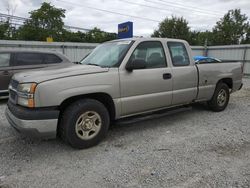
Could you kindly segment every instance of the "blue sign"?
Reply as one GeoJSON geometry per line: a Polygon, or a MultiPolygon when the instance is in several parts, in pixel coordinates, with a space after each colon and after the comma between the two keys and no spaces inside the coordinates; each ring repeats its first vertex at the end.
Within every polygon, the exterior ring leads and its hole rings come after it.
{"type": "Polygon", "coordinates": [[[118,37],[119,39],[126,38],[132,38],[133,36],[133,22],[127,22],[119,24],[118,25],[118,37]]]}

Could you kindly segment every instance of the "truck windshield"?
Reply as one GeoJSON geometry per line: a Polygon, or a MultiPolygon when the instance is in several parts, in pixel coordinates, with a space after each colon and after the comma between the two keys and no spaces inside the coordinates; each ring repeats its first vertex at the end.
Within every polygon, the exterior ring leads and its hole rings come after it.
{"type": "Polygon", "coordinates": [[[116,42],[111,42],[105,43],[100,45],[96,48],[85,58],[80,62],[80,64],[89,65],[93,65],[103,67],[118,67],[120,63],[120,62],[126,53],[132,41],[120,41],[116,42]]]}

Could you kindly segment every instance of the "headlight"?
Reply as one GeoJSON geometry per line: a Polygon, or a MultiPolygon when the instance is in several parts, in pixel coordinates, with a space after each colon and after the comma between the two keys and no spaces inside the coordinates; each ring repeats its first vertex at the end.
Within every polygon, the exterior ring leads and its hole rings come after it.
{"type": "Polygon", "coordinates": [[[34,95],[36,88],[37,84],[35,83],[26,83],[22,84],[19,84],[17,90],[18,95],[17,102],[19,105],[28,107],[33,108],[35,106],[34,99],[34,95]]]}
{"type": "Polygon", "coordinates": [[[35,83],[26,83],[24,84],[19,84],[18,87],[18,91],[23,93],[27,93],[34,94],[37,84],[35,83]]]}

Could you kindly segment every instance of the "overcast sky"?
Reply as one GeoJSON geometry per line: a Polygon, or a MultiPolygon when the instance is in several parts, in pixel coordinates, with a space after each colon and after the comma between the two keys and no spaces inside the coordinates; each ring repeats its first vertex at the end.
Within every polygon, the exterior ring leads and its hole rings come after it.
{"type": "MultiPolygon", "coordinates": [[[[66,10],[66,17],[63,22],[68,25],[91,29],[95,26],[109,32],[117,32],[117,24],[123,22],[130,21],[134,22],[134,36],[148,36],[157,28],[160,21],[167,17],[171,17],[171,15],[182,16],[188,21],[192,30],[200,30],[198,31],[210,30],[221,17],[230,9],[240,8],[250,19],[250,0],[192,0],[113,0],[46,0],[46,2],[50,2],[57,7],[62,8],[66,10]],[[126,15],[134,16],[133,17],[125,16],[126,15]]],[[[40,7],[43,0],[0,0],[0,13],[8,13],[7,9],[8,5],[13,12],[15,16],[29,17],[29,12],[40,7]]]]}

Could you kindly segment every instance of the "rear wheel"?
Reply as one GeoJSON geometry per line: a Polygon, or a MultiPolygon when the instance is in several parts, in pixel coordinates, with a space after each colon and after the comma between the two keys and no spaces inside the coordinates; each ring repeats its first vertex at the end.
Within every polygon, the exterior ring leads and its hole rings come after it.
{"type": "Polygon", "coordinates": [[[229,92],[229,88],[228,88],[227,84],[221,82],[217,84],[214,94],[211,100],[209,102],[208,100],[208,105],[212,111],[213,111],[217,112],[222,111],[227,107],[229,100],[230,96],[229,92]]]}
{"type": "Polygon", "coordinates": [[[98,144],[106,135],[109,127],[110,121],[108,110],[106,108],[102,103],[96,100],[92,99],[83,99],[75,102],[66,109],[62,116],[60,127],[59,129],[61,138],[72,146],[72,147],[81,149],[90,147],[98,144]]]}

